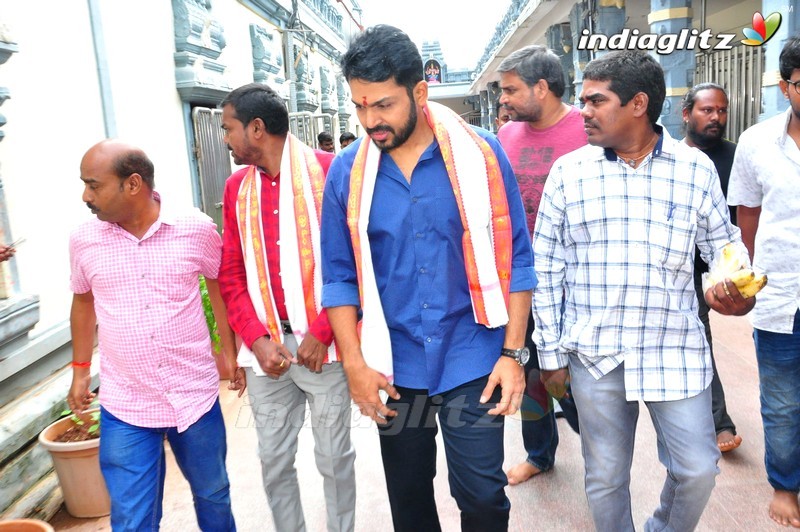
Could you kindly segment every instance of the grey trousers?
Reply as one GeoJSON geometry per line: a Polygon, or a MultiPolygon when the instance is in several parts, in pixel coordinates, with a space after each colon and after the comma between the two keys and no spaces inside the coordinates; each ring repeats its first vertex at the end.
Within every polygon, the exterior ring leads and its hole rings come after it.
{"type": "MultiPolygon", "coordinates": [[[[247,388],[258,436],[263,482],[273,516],[276,532],[306,531],[295,465],[298,434],[306,419],[305,409],[308,402],[315,445],[315,462],[322,477],[327,510],[327,527],[329,532],[345,532],[354,530],[356,488],[354,466],[355,454],[350,437],[350,397],[346,379],[341,363],[325,364],[321,373],[314,373],[304,367],[294,365],[278,379],[257,376],[247,367],[247,388]]],[[[292,353],[296,353],[297,344],[292,335],[287,335],[285,345],[292,353]]]]}

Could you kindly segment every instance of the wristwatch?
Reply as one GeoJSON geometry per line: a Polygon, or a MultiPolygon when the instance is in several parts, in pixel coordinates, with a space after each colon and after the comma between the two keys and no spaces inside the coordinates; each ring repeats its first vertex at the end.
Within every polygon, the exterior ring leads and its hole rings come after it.
{"type": "Polygon", "coordinates": [[[529,360],[530,356],[530,351],[528,347],[524,347],[519,349],[509,349],[503,348],[500,355],[512,358],[521,366],[525,366],[529,360]]]}

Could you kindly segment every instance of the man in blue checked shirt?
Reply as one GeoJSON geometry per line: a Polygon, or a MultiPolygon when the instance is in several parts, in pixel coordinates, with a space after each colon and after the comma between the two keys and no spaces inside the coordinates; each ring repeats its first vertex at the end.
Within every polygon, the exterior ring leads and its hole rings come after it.
{"type": "MultiPolygon", "coordinates": [[[[633,531],[629,486],[633,446],[640,401],[645,401],[658,436],[659,456],[667,472],[660,505],[645,524],[645,530],[692,530],[696,527],[714,485],[720,451],[717,447],[711,405],[712,366],[693,284],[693,262],[696,243],[705,262],[730,241],[742,246],[739,230],[731,224],[714,165],[704,154],[668,137],[656,123],[666,94],[662,68],[646,53],[623,51],[605,55],[586,66],[580,99],[589,145],[560,158],[553,166],[545,186],[534,235],[535,272],[539,280],[534,296],[535,337],[545,386],[557,392],[569,377],[579,415],[582,444],[585,458],[587,498],[597,531],[633,531]]],[[[744,315],[756,304],[753,298],[744,299],[728,278],[704,293],[710,307],[723,314],[744,315]]]]}

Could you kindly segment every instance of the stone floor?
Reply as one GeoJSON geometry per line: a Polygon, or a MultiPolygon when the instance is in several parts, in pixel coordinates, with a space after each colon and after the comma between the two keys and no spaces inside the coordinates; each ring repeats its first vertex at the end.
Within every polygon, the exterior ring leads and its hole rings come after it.
{"type": "MultiPolygon", "coordinates": [[[[746,319],[712,315],[717,362],[726,391],[728,408],[744,440],[742,447],[723,456],[716,487],[698,528],[702,531],[757,531],[784,530],[769,519],[766,510],[772,493],[766,481],[763,463],[763,435],[759,413],[757,369],[750,327],[746,319]]],[[[583,463],[578,438],[561,419],[559,425],[561,441],[554,470],[507,490],[512,506],[510,529],[515,531],[546,530],[592,530],[583,488],[583,463]]],[[[226,421],[229,447],[228,468],[231,480],[234,511],[239,531],[274,531],[261,483],[260,465],[256,455],[256,435],[249,423],[250,415],[246,401],[223,389],[221,394],[226,421]]],[[[352,434],[357,453],[356,467],[358,491],[356,531],[392,530],[375,428],[355,411],[352,434]]],[[[657,461],[654,431],[646,410],[642,408],[638,430],[631,489],[635,522],[641,527],[658,502],[665,471],[657,461]]],[[[326,531],[321,478],[314,467],[313,442],[310,428],[303,428],[297,462],[308,531],[326,531]]],[[[170,455],[162,530],[188,532],[197,529],[189,490],[170,455]]],[[[444,531],[460,530],[457,507],[449,495],[445,460],[440,446],[438,473],[436,480],[437,501],[444,531]]],[[[86,520],[72,518],[62,509],[51,522],[55,529],[84,532],[110,530],[108,518],[86,520]]],[[[510,418],[506,425],[506,466],[510,467],[523,457],[519,418],[510,418]]]]}

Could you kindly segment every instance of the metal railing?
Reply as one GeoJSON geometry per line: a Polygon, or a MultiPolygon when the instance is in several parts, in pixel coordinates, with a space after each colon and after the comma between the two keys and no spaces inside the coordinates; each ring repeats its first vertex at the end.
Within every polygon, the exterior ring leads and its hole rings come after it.
{"type": "Polygon", "coordinates": [[[318,148],[317,136],[320,132],[325,131],[330,132],[336,142],[339,132],[338,121],[338,117],[325,114],[315,115],[309,112],[296,112],[294,113],[289,113],[289,127],[291,133],[312,148],[318,148]]]}
{"type": "Polygon", "coordinates": [[[222,111],[218,109],[212,109],[201,107],[197,107],[192,110],[192,116],[195,133],[195,148],[199,177],[202,206],[202,210],[213,219],[217,226],[218,231],[222,232],[222,205],[225,181],[231,175],[231,166],[230,153],[223,140],[223,132],[221,128],[222,118],[222,111]]]}
{"type": "Polygon", "coordinates": [[[727,91],[729,100],[727,135],[729,140],[736,142],[743,131],[756,123],[761,112],[761,99],[762,77],[765,62],[763,47],[738,45],[729,50],[719,50],[708,53],[702,52],[697,54],[694,80],[695,84],[710,82],[719,84],[727,91]]]}

